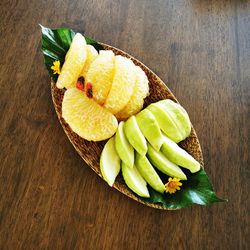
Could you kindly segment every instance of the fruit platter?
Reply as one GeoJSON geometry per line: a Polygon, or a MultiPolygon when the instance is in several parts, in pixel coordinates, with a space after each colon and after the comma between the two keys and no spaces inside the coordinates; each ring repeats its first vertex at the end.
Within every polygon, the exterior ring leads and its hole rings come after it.
{"type": "Polygon", "coordinates": [[[193,204],[204,205],[226,201],[216,195],[204,167],[202,152],[199,141],[188,114],[161,79],[141,62],[128,54],[112,46],[98,42],[84,35],[67,28],[52,29],[41,26],[42,36],[42,50],[45,65],[51,78],[51,91],[53,103],[59,120],[68,138],[78,153],[90,168],[94,170],[109,186],[113,187],[129,197],[141,203],[154,208],[171,210],[184,208],[193,204]]]}

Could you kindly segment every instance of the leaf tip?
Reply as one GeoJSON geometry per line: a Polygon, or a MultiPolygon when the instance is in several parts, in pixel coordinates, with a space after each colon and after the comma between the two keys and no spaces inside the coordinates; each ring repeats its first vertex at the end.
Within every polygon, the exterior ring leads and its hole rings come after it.
{"type": "Polygon", "coordinates": [[[42,24],[38,23],[38,24],[42,30],[43,29],[45,28],[42,24]]]}

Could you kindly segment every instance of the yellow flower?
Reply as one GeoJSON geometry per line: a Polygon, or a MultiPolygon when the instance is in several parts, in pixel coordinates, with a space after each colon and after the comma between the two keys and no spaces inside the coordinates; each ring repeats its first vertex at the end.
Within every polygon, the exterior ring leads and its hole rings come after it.
{"type": "Polygon", "coordinates": [[[182,186],[182,182],[181,184],[180,179],[173,177],[175,178],[171,178],[171,176],[168,180],[168,181],[165,185],[166,190],[166,194],[168,191],[171,195],[172,194],[176,192],[176,190],[180,190],[180,186],[182,186]]]}
{"type": "Polygon", "coordinates": [[[60,74],[61,73],[60,66],[60,62],[61,61],[57,60],[53,62],[53,66],[51,66],[52,71],[53,69],[53,74],[60,74]]]}

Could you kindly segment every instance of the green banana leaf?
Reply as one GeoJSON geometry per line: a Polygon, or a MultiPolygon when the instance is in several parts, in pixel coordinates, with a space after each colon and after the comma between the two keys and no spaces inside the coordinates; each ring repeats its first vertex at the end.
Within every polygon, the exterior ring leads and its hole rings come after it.
{"type": "MultiPolygon", "coordinates": [[[[65,28],[53,29],[48,28],[41,25],[42,39],[42,50],[44,57],[44,62],[49,74],[55,82],[57,80],[58,76],[57,74],[53,74],[53,70],[51,69],[51,65],[52,67],[54,61],[58,60],[60,61],[60,65],[63,65],[65,58],[67,52],[69,48],[73,38],[76,34],[73,30],[65,28]]],[[[101,45],[92,39],[86,36],[84,36],[87,43],[88,44],[92,45],[98,51],[104,48],[101,45]]]]}
{"type": "MultiPolygon", "coordinates": [[[[163,208],[172,209],[178,209],[187,207],[193,204],[204,205],[208,205],[217,202],[225,202],[225,199],[218,198],[214,191],[211,183],[206,173],[203,169],[198,172],[193,174],[186,172],[188,179],[187,181],[181,181],[183,185],[182,185],[180,190],[173,194],[166,193],[162,194],[149,187],[150,198],[144,198],[141,200],[151,203],[156,203],[161,204],[163,208]]],[[[161,173],[157,173],[162,176],[161,177],[165,184],[167,181],[167,177],[163,177],[161,173]]]]}

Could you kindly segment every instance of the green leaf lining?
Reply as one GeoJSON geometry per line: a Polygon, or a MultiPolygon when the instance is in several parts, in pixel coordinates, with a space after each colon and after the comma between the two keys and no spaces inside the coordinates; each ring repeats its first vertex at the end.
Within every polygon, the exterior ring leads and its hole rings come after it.
{"type": "MultiPolygon", "coordinates": [[[[72,30],[67,28],[52,29],[39,25],[41,26],[42,38],[42,50],[44,57],[44,62],[49,73],[49,74],[55,82],[56,81],[58,76],[57,74],[53,74],[53,70],[51,69],[51,65],[52,67],[54,61],[59,60],[61,65],[62,66],[65,60],[65,57],[68,50],[72,41],[72,40],[76,33],[72,30]]],[[[104,48],[101,45],[92,39],[88,37],[84,36],[87,43],[88,44],[92,45],[98,51],[104,48]]]]}
{"type": "Polygon", "coordinates": [[[150,197],[141,199],[146,202],[153,203],[157,203],[168,209],[178,209],[187,207],[193,204],[208,205],[217,202],[223,202],[228,201],[224,199],[218,198],[214,191],[211,183],[205,171],[203,169],[198,172],[193,174],[188,174],[188,181],[182,181],[183,185],[182,185],[180,190],[173,194],[165,193],[166,194],[161,194],[149,187],[150,197]]]}

